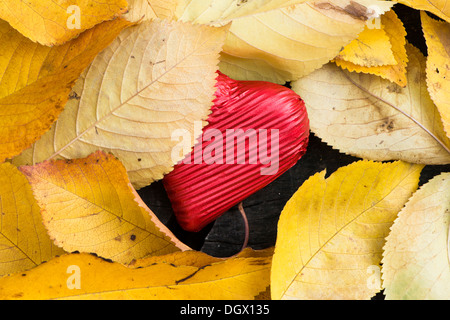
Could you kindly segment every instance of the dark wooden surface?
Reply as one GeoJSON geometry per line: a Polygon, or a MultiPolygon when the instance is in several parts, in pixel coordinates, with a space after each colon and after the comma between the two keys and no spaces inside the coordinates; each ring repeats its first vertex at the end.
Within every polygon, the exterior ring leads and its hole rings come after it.
{"type": "MultiPolygon", "coordinates": [[[[248,219],[250,232],[248,246],[258,250],[275,245],[277,230],[277,224],[279,216],[285,204],[306,179],[317,172],[327,169],[327,176],[337,169],[361,159],[343,154],[327,145],[311,133],[308,149],[306,153],[297,164],[272,183],[243,201],[243,206],[248,219]]],[[[223,257],[230,256],[240,251],[244,238],[244,225],[242,217],[236,206],[231,209],[201,231],[197,233],[184,232],[176,222],[168,197],[161,182],[157,182],[138,191],[143,200],[165,225],[167,225],[178,238],[193,249],[202,251],[214,256],[223,257]]],[[[404,23],[408,33],[407,40],[413,44],[426,54],[426,46],[421,29],[419,12],[401,5],[396,5],[395,10],[404,23]]],[[[434,176],[444,171],[450,171],[450,165],[445,166],[426,166],[422,172],[420,184],[424,183],[434,176]]]]}

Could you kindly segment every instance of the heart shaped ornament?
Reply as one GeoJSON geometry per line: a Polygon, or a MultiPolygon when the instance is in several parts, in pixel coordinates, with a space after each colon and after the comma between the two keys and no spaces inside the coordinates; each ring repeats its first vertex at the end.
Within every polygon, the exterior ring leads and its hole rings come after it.
{"type": "Polygon", "coordinates": [[[174,167],[173,171],[164,177],[163,182],[179,225],[186,231],[197,232],[235,205],[273,181],[296,163],[306,151],[309,135],[309,121],[303,100],[293,91],[281,85],[260,81],[235,81],[218,71],[214,104],[208,119],[208,124],[201,130],[201,123],[197,124],[200,129],[196,144],[189,154],[174,167]]]}

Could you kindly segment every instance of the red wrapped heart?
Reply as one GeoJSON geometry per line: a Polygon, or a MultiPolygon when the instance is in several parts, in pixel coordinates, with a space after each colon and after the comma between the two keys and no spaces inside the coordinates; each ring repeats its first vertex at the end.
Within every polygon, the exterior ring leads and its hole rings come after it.
{"type": "Polygon", "coordinates": [[[164,177],[163,182],[178,222],[184,230],[197,232],[229,209],[274,180],[294,165],[306,151],[309,135],[309,121],[304,103],[296,93],[286,87],[269,82],[255,81],[236,81],[219,72],[217,79],[215,98],[208,121],[208,125],[204,127],[201,136],[190,154],[175,166],[173,171],[164,177]]]}

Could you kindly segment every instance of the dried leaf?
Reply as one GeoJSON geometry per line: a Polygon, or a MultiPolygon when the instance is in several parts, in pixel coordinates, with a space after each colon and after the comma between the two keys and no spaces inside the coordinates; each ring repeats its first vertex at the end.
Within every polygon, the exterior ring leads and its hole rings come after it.
{"type": "Polygon", "coordinates": [[[411,198],[399,214],[392,227],[384,248],[382,270],[384,291],[386,299],[439,300],[450,300],[450,270],[449,247],[450,207],[450,173],[442,173],[432,179],[418,190],[411,198]]]}
{"type": "Polygon", "coordinates": [[[0,162],[17,155],[25,149],[28,148],[48,130],[60,114],[69,98],[70,91],[76,80],[97,54],[107,46],[130,23],[122,19],[117,19],[113,21],[102,23],[80,35],[78,38],[63,45],[51,48],[34,43],[13,29],[5,22],[0,20],[0,45],[1,49],[0,60],[0,162]]]}
{"type": "Polygon", "coordinates": [[[359,36],[344,48],[335,59],[337,62],[346,61],[356,65],[367,67],[376,67],[384,65],[392,65],[397,63],[392,52],[392,48],[390,40],[383,27],[379,28],[370,28],[366,26],[364,30],[358,35],[359,36]]]}
{"type": "Polygon", "coordinates": [[[0,299],[107,299],[128,299],[189,300],[205,300],[209,299],[222,300],[228,300],[232,299],[245,300],[253,299],[258,293],[265,290],[269,283],[271,257],[239,258],[233,258],[199,268],[194,266],[176,266],[164,263],[158,263],[142,268],[128,268],[120,264],[108,262],[88,254],[71,254],[56,258],[25,273],[6,277],[0,279],[0,299]],[[73,274],[73,284],[67,270],[74,265],[79,274],[73,274]],[[79,284],[79,289],[75,288],[70,289],[68,283],[72,286],[79,284]]]}
{"type": "Polygon", "coordinates": [[[128,12],[124,16],[124,18],[130,21],[135,22],[140,22],[155,19],[155,18],[172,20],[177,6],[177,0],[128,0],[128,12]]]}
{"type": "Polygon", "coordinates": [[[339,169],[325,180],[325,172],[317,173],[304,183],[287,203],[281,214],[278,226],[278,232],[272,266],[271,279],[272,299],[369,299],[381,288],[368,285],[368,267],[379,267],[385,238],[389,232],[389,228],[400,210],[418,186],[420,172],[423,167],[402,162],[386,163],[379,163],[367,161],[360,161],[339,169]]]}
{"type": "Polygon", "coordinates": [[[217,24],[224,25],[234,19],[251,16],[259,13],[287,7],[297,4],[306,2],[308,0],[223,0],[219,1],[209,0],[178,0],[178,4],[176,12],[176,17],[181,21],[189,21],[201,24],[217,24]]]}
{"type": "Polygon", "coordinates": [[[431,97],[440,113],[447,136],[450,137],[450,24],[445,22],[439,22],[429,17],[422,11],[421,16],[423,30],[428,48],[427,65],[426,71],[428,88],[431,97]]]}
{"type": "MultiPolygon", "coordinates": [[[[193,250],[187,250],[189,251],[177,252],[161,256],[151,256],[135,260],[128,264],[128,267],[139,268],[147,267],[156,263],[161,263],[172,264],[178,266],[194,266],[200,268],[202,268],[213,263],[224,261],[229,258],[224,258],[214,257],[207,254],[206,253],[193,250]]],[[[235,257],[240,258],[273,257],[273,247],[261,250],[254,250],[248,247],[237,254],[235,257]]]]}
{"type": "MultiPolygon", "coordinates": [[[[375,53],[372,48],[374,45],[373,41],[381,42],[383,36],[378,33],[384,32],[388,38],[389,44],[378,44],[385,50],[378,54],[389,58],[392,53],[394,59],[393,63],[386,63],[376,67],[355,63],[358,61],[350,61],[339,59],[335,60],[337,65],[350,71],[374,74],[391,81],[402,87],[406,86],[407,82],[406,69],[408,58],[406,50],[406,31],[401,20],[397,16],[393,9],[381,16],[380,21],[381,29],[368,29],[349,45],[353,43],[369,49],[366,55],[375,53]],[[370,33],[366,36],[365,32],[370,33]],[[363,40],[360,36],[364,36],[363,40]]],[[[365,56],[363,51],[363,59],[371,61],[371,57],[365,56]]]]}
{"type": "Polygon", "coordinates": [[[125,29],[110,46],[99,54],[78,80],[73,90],[72,97],[57,122],[52,126],[51,130],[20,157],[14,160],[16,164],[33,164],[47,159],[60,158],[70,159],[84,157],[99,149],[112,153],[120,159],[125,166],[132,182],[137,189],[161,178],[183,157],[172,157],[172,148],[178,144],[171,136],[176,129],[185,129],[190,132],[194,146],[194,122],[205,120],[209,114],[213,99],[218,57],[227,29],[204,26],[196,26],[179,22],[171,22],[164,20],[144,21],[136,26],[125,29]]]}
{"type": "Polygon", "coordinates": [[[380,161],[389,160],[401,160],[414,163],[431,164],[450,164],[450,142],[443,129],[439,114],[428,93],[425,76],[425,58],[417,49],[408,44],[409,63],[407,77],[408,85],[404,88],[373,75],[367,74],[350,73],[331,64],[293,83],[292,87],[305,101],[312,131],[324,141],[342,152],[368,159],[380,161]]]}
{"type": "Polygon", "coordinates": [[[23,271],[36,266],[56,256],[64,253],[64,250],[57,247],[51,241],[43,224],[39,208],[34,198],[30,187],[26,178],[19,171],[16,167],[8,163],[2,163],[0,166],[0,277],[4,275],[23,271]]]}
{"type": "MultiPolygon", "coordinates": [[[[384,11],[388,10],[393,4],[380,1],[344,1],[334,0],[326,2],[309,2],[256,14],[248,14],[232,21],[231,27],[221,54],[220,70],[232,78],[238,80],[262,80],[279,83],[297,79],[320,67],[336,56],[343,47],[357,37],[362,30],[369,15],[366,7],[370,4],[377,5],[384,11]]],[[[224,23],[230,20],[221,21],[213,14],[217,11],[208,10],[197,12],[188,6],[180,19],[205,23],[209,22],[224,23]]]]}
{"type": "Polygon", "coordinates": [[[74,38],[84,31],[93,27],[101,22],[113,19],[126,11],[127,3],[125,0],[110,0],[106,2],[79,0],[60,1],[50,0],[2,0],[0,3],[0,19],[4,19],[14,28],[34,42],[49,46],[62,44],[74,38]]]}
{"type": "Polygon", "coordinates": [[[149,255],[159,255],[189,249],[173,236],[173,235],[142,202],[138,204],[134,199],[138,196],[130,184],[124,168],[119,161],[111,155],[107,155],[101,152],[96,152],[88,157],[72,160],[60,160],[48,161],[32,166],[24,166],[19,168],[27,177],[38,203],[43,210],[42,214],[45,225],[51,237],[56,243],[67,251],[92,252],[109,259],[123,263],[128,263],[135,259],[141,258],[149,255]]]}

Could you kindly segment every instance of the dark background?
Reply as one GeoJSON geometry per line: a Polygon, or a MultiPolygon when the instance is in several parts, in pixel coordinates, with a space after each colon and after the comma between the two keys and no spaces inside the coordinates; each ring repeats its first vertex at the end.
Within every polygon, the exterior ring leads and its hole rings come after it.
{"type": "MultiPolygon", "coordinates": [[[[318,138],[311,134],[307,152],[296,165],[270,184],[243,201],[243,205],[249,224],[249,239],[248,246],[254,249],[261,249],[276,245],[277,223],[280,214],[285,204],[306,179],[316,173],[326,169],[328,176],[338,168],[362,159],[343,154],[327,145],[318,138]]],[[[158,217],[175,235],[181,241],[193,249],[204,252],[217,257],[225,257],[233,255],[240,251],[244,240],[244,221],[236,206],[231,209],[201,231],[197,233],[183,231],[177,223],[172,210],[171,205],[161,181],[137,191],[143,200],[158,217]]],[[[394,9],[404,24],[408,34],[407,40],[418,48],[426,55],[426,44],[422,32],[419,12],[403,5],[396,4],[394,9]]],[[[450,171],[450,165],[444,166],[426,166],[422,171],[420,185],[424,184],[432,177],[444,171],[450,171]]]]}

